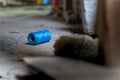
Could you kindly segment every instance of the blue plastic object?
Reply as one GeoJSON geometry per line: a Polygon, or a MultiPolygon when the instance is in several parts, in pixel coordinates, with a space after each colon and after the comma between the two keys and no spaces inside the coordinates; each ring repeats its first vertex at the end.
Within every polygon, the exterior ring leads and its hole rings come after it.
{"type": "Polygon", "coordinates": [[[43,0],[43,4],[46,5],[50,3],[50,0],[43,0]]]}
{"type": "Polygon", "coordinates": [[[41,30],[43,31],[33,32],[28,35],[28,43],[31,45],[35,45],[45,43],[50,41],[51,39],[51,32],[47,30],[41,30]]]}

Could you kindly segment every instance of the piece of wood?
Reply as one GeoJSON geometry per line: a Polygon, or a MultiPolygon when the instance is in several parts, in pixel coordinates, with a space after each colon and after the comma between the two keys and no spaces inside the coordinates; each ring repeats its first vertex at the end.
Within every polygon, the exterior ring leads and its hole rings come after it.
{"type": "Polygon", "coordinates": [[[38,57],[34,58],[26,58],[24,59],[27,64],[33,67],[38,70],[43,72],[48,75],[52,77],[56,80],[120,80],[120,69],[114,69],[100,66],[94,65],[87,63],[77,60],[67,59],[68,58],[52,57],[38,57]]]}
{"type": "Polygon", "coordinates": [[[120,42],[119,44],[120,38],[119,36],[120,32],[120,21],[119,23],[120,19],[120,1],[118,0],[103,0],[105,1],[100,1],[99,9],[97,10],[99,10],[98,13],[97,26],[98,36],[99,34],[101,48],[102,48],[104,53],[105,53],[106,58],[106,62],[109,66],[118,67],[120,66],[120,48],[119,50],[120,46],[120,42]]]}

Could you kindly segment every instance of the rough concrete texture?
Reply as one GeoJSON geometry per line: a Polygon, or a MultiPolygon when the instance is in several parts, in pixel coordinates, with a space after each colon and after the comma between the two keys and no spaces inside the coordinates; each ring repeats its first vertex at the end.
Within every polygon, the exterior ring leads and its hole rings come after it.
{"type": "Polygon", "coordinates": [[[9,75],[6,75],[10,72],[9,71],[13,72],[10,77],[11,77],[11,80],[14,80],[13,77],[14,79],[13,75],[25,73],[27,73],[23,71],[26,71],[26,68],[23,63],[16,62],[16,60],[20,60],[24,57],[29,56],[50,56],[54,55],[54,50],[53,46],[55,42],[60,36],[67,35],[71,35],[72,33],[68,31],[67,32],[67,28],[72,27],[69,25],[64,23],[62,20],[54,18],[55,17],[48,17],[34,16],[28,17],[22,16],[20,17],[14,17],[4,18],[0,18],[0,48],[3,52],[0,54],[5,54],[5,56],[1,56],[0,59],[0,74],[3,78],[4,76],[3,80],[10,80],[9,75]],[[52,38],[50,42],[42,44],[41,44],[34,46],[28,45],[27,37],[29,33],[35,31],[43,30],[45,29],[50,30],[52,34],[52,38]],[[12,56],[8,56],[9,55],[11,55],[12,53],[12,56]],[[7,55],[7,58],[6,56],[7,55]],[[24,67],[21,67],[22,66],[24,67]],[[18,69],[19,68],[21,69],[18,69]]]}
{"type": "Polygon", "coordinates": [[[61,22],[58,20],[51,17],[45,17],[36,16],[32,17],[16,17],[0,19],[0,29],[1,41],[5,42],[1,44],[4,45],[0,48],[4,51],[8,53],[8,52],[12,52],[15,56],[16,54],[17,59],[20,59],[25,56],[38,56],[42,55],[43,56],[48,55],[46,56],[50,55],[48,56],[54,55],[53,51],[54,51],[53,45],[56,40],[57,39],[61,36],[66,35],[71,35],[72,33],[63,29],[67,28],[70,27],[70,26],[62,22],[61,22]],[[50,30],[52,34],[52,38],[50,42],[33,46],[26,44],[28,43],[27,38],[28,34],[31,32],[42,30],[44,30],[45,29],[50,30]],[[5,45],[7,47],[2,47],[5,45]],[[6,48],[4,49],[1,48],[6,48]],[[8,38],[5,38],[6,37],[8,38]]]}
{"type": "Polygon", "coordinates": [[[84,10],[83,11],[85,12],[82,12],[85,19],[83,19],[84,31],[86,33],[90,34],[94,34],[94,27],[96,19],[97,8],[98,4],[98,0],[82,0],[83,4],[82,7],[84,4],[84,10]]]}
{"type": "Polygon", "coordinates": [[[21,14],[22,13],[17,12],[18,11],[17,9],[15,14],[15,10],[14,12],[15,15],[11,14],[14,13],[12,12],[10,10],[6,11],[0,12],[0,50],[3,52],[0,52],[0,76],[2,76],[2,78],[0,78],[0,80],[15,80],[15,77],[13,77],[17,74],[23,74],[23,75],[27,73],[27,69],[24,63],[16,61],[16,60],[20,60],[24,57],[29,56],[53,56],[54,54],[54,50],[53,46],[56,40],[60,37],[64,35],[70,35],[73,33],[69,31],[71,28],[71,26],[73,31],[74,30],[72,26],[69,25],[65,23],[64,22],[62,19],[58,18],[45,16],[41,16],[41,13],[36,15],[36,12],[35,14],[33,10],[31,15],[30,13],[29,15],[29,11],[21,14]],[[50,42],[33,46],[26,44],[28,43],[27,38],[28,34],[31,32],[42,30],[44,30],[45,29],[50,30],[52,34],[52,38],[50,42]]]}

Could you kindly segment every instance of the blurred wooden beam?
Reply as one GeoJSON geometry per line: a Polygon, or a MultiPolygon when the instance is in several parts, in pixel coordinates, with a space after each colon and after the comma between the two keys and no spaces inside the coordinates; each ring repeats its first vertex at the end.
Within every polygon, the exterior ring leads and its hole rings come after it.
{"type": "MultiPolygon", "coordinates": [[[[77,60],[67,59],[68,58],[54,57],[37,57],[35,58],[25,58],[24,60],[26,63],[39,71],[41,71],[50,76],[51,77],[52,77],[56,80],[120,80],[120,69],[114,69],[100,66],[87,63],[77,60]]],[[[40,75],[38,79],[40,79],[41,76],[40,75]]],[[[28,78],[27,80],[29,80],[28,78]]]]}
{"type": "Polygon", "coordinates": [[[120,36],[119,38],[120,30],[120,1],[118,0],[99,0],[100,2],[98,14],[97,25],[97,29],[100,40],[100,45],[106,57],[106,62],[109,66],[118,67],[120,66],[120,36]]]}

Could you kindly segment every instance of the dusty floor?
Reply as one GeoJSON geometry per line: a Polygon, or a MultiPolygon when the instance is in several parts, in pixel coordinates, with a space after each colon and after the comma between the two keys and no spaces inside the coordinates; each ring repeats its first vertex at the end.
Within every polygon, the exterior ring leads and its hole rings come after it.
{"type": "Polygon", "coordinates": [[[8,45],[5,47],[1,46],[3,50],[3,51],[7,51],[8,50],[14,54],[17,55],[34,55],[32,56],[41,55],[53,55],[54,48],[53,47],[54,43],[56,40],[57,39],[61,36],[66,35],[71,35],[71,32],[65,30],[65,28],[69,27],[71,27],[63,22],[59,22],[61,21],[57,19],[55,19],[52,17],[46,17],[34,16],[32,17],[17,17],[16,19],[16,17],[0,19],[0,31],[1,41],[5,42],[4,43],[4,44],[2,43],[1,45],[8,45]],[[43,30],[46,29],[50,31],[51,31],[52,35],[52,38],[50,42],[48,43],[46,43],[34,46],[28,45],[27,38],[28,34],[31,32],[42,30],[43,30]],[[11,50],[15,49],[14,50],[14,51],[11,50]],[[6,49],[3,49],[4,48],[6,49]]]}
{"type": "MultiPolygon", "coordinates": [[[[17,60],[24,58],[22,57],[31,56],[53,56],[54,54],[54,50],[53,46],[56,40],[61,36],[65,35],[69,35],[73,34],[73,33],[69,31],[69,28],[73,27],[69,25],[62,21],[64,20],[57,18],[48,16],[32,15],[28,16],[22,15],[23,16],[7,17],[1,17],[0,20],[0,48],[2,52],[1,51],[0,62],[0,76],[4,77],[0,79],[1,80],[6,80],[10,79],[9,77],[13,76],[13,74],[17,74],[19,71],[19,75],[21,71],[21,73],[25,73],[26,72],[22,72],[26,70],[25,65],[24,63],[14,61],[17,60]],[[29,33],[35,31],[43,30],[46,29],[52,32],[52,38],[50,42],[33,46],[27,44],[27,37],[29,33]],[[9,71],[14,72],[8,76],[9,71]]],[[[11,80],[13,80],[13,78],[11,78],[11,80]]]]}

